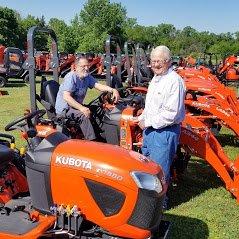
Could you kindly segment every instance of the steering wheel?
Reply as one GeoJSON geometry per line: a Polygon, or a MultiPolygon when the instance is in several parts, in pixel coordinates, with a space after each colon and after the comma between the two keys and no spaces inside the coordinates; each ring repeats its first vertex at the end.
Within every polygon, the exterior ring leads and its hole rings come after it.
{"type": "Polygon", "coordinates": [[[42,109],[43,110],[38,110],[21,117],[18,118],[11,122],[5,126],[5,131],[11,131],[16,129],[19,123],[21,123],[21,122],[26,120],[30,120],[36,116],[41,117],[46,113],[46,110],[42,109]]]}

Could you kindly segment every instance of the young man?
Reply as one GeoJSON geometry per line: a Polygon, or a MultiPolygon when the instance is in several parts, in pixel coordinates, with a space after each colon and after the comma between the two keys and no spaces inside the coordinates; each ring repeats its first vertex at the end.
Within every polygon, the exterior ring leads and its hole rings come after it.
{"type": "Polygon", "coordinates": [[[185,116],[185,109],[184,105],[185,91],[186,90],[183,79],[175,72],[171,66],[171,51],[165,46],[159,46],[151,51],[151,67],[154,73],[154,76],[149,84],[144,111],[138,118],[140,127],[144,129],[143,136],[143,144],[142,151],[144,155],[149,157],[160,165],[164,171],[166,180],[169,181],[170,177],[170,168],[179,142],[180,128],[180,124],[183,120],[185,116]]]}
{"type": "Polygon", "coordinates": [[[91,123],[89,118],[91,113],[89,109],[83,105],[83,102],[87,92],[87,89],[90,88],[90,89],[95,88],[100,91],[104,91],[112,93],[112,96],[115,102],[117,102],[119,98],[119,94],[117,90],[105,85],[98,83],[96,79],[89,75],[89,63],[86,58],[82,57],[83,58],[78,59],[76,63],[76,70],[71,72],[66,75],[63,82],[60,87],[57,95],[56,104],[55,108],[58,115],[64,115],[68,116],[74,114],[75,117],[79,117],[82,121],[81,125],[81,129],[85,139],[91,140],[95,140],[95,134],[91,123]]]}

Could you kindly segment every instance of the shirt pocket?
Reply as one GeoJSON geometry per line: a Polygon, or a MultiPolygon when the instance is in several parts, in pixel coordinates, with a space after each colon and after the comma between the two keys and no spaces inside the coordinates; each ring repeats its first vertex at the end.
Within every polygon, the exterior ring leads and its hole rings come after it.
{"type": "Polygon", "coordinates": [[[152,106],[154,109],[158,109],[162,108],[163,103],[164,99],[164,95],[165,95],[163,91],[163,89],[155,89],[154,94],[153,94],[151,102],[152,102],[152,106]]]}

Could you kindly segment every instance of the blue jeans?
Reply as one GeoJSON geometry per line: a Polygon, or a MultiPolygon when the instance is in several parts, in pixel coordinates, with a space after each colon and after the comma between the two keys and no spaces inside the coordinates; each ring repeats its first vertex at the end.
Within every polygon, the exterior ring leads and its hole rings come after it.
{"type": "Polygon", "coordinates": [[[179,142],[180,130],[180,125],[176,124],[175,125],[164,127],[166,128],[159,129],[155,129],[151,127],[145,129],[143,133],[143,142],[142,151],[143,155],[147,156],[160,165],[164,172],[166,181],[169,182],[170,178],[170,168],[173,161],[174,155],[176,154],[177,148],[179,142]]]}

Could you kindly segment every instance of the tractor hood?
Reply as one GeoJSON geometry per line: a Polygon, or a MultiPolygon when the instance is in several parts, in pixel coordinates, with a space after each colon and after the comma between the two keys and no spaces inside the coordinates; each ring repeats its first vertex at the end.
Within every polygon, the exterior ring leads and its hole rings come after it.
{"type": "Polygon", "coordinates": [[[82,140],[68,140],[58,145],[55,149],[52,155],[51,164],[51,168],[54,168],[54,170],[60,169],[62,170],[63,168],[73,170],[72,173],[82,173],[86,179],[89,174],[95,178],[103,177],[107,179],[115,181],[128,187],[135,190],[135,182],[130,174],[133,172],[142,172],[154,175],[162,174],[161,169],[157,164],[140,154],[133,151],[126,150],[118,146],[111,145],[103,143],[99,143],[90,141],[82,140]]]}

